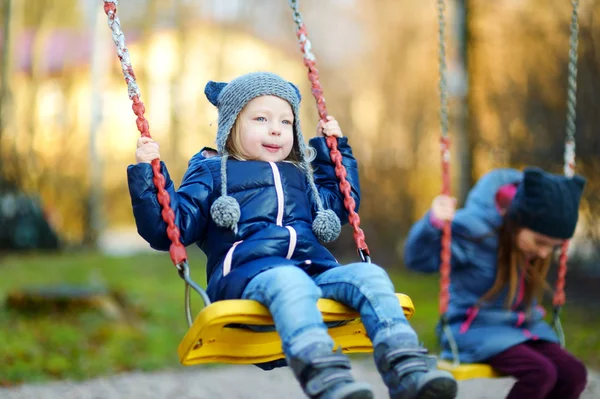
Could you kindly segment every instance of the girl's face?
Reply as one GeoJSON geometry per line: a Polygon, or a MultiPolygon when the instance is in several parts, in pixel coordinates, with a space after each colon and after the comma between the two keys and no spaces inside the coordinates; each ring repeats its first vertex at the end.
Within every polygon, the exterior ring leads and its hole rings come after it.
{"type": "Polygon", "coordinates": [[[563,244],[564,240],[551,237],[538,233],[526,228],[522,228],[517,232],[516,239],[516,244],[519,249],[524,255],[527,261],[530,261],[537,258],[546,259],[555,250],[563,244]]]}
{"type": "Polygon", "coordinates": [[[294,141],[294,115],[290,103],[278,97],[269,95],[255,98],[248,103],[240,113],[236,122],[239,126],[239,138],[237,142],[241,148],[237,149],[245,159],[273,162],[278,162],[286,159],[292,150],[294,141]]]}

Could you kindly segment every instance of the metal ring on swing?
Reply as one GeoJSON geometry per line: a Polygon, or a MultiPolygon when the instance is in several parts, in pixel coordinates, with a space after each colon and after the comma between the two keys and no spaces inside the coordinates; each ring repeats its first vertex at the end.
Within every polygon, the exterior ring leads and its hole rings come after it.
{"type": "Polygon", "coordinates": [[[453,366],[457,368],[460,364],[460,360],[457,343],[451,330],[446,315],[443,315],[441,318],[442,330],[448,340],[452,355],[453,359],[453,366]]]}
{"type": "Polygon", "coordinates": [[[191,307],[190,287],[196,291],[201,297],[204,303],[204,308],[211,304],[211,302],[205,290],[200,287],[196,282],[191,279],[188,262],[186,260],[176,265],[178,273],[185,283],[184,305],[186,318],[188,327],[192,327],[193,321],[191,307]]]}
{"type": "Polygon", "coordinates": [[[562,310],[562,306],[555,306],[553,311],[553,315],[552,324],[556,333],[557,333],[559,340],[560,345],[564,348],[566,345],[566,340],[565,336],[560,317],[560,311],[562,310]]]}

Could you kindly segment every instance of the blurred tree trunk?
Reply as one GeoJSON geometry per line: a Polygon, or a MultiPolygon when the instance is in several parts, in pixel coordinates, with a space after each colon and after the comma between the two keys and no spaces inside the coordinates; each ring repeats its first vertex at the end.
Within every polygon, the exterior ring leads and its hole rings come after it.
{"type": "Polygon", "coordinates": [[[38,14],[40,18],[36,27],[33,33],[31,52],[31,60],[30,79],[27,88],[26,102],[29,108],[29,115],[26,119],[25,137],[16,139],[22,144],[23,152],[19,151],[22,158],[18,170],[17,178],[27,190],[38,191],[39,185],[39,165],[35,150],[36,137],[40,127],[38,117],[38,94],[41,85],[44,79],[45,69],[48,65],[46,57],[48,53],[46,48],[53,30],[52,24],[53,20],[50,10],[45,9],[46,12],[38,14]],[[46,17],[41,16],[46,13],[46,17]]]}
{"type": "Polygon", "coordinates": [[[3,19],[2,42],[2,57],[0,67],[1,70],[0,75],[0,149],[0,193],[3,189],[5,180],[5,168],[3,164],[4,154],[4,148],[3,144],[5,139],[4,135],[7,125],[7,121],[10,117],[11,92],[9,85],[9,77],[12,72],[12,37],[11,33],[12,25],[12,0],[3,0],[3,19]]]}
{"type": "Polygon", "coordinates": [[[470,85],[469,54],[471,36],[469,27],[470,14],[468,10],[468,0],[457,0],[455,6],[455,34],[450,36],[451,39],[455,38],[457,51],[453,81],[450,97],[454,97],[454,109],[449,112],[454,115],[455,137],[457,167],[458,185],[454,191],[459,203],[463,203],[474,182],[473,157],[474,144],[476,140],[476,133],[469,122],[471,113],[469,89],[470,85]]]}

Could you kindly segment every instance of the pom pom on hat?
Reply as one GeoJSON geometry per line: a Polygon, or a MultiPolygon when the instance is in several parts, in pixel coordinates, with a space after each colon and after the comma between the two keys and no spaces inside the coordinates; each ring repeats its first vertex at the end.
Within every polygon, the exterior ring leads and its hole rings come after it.
{"type": "Polygon", "coordinates": [[[341,223],[335,212],[329,209],[327,209],[322,211],[318,211],[316,216],[312,224],[312,229],[317,238],[322,242],[330,242],[335,240],[339,235],[341,231],[341,223]]]}
{"type": "Polygon", "coordinates": [[[211,207],[211,214],[212,218],[217,225],[224,228],[232,229],[237,234],[237,224],[239,221],[241,213],[239,204],[233,197],[224,195],[226,196],[221,196],[215,201],[211,207]]]}

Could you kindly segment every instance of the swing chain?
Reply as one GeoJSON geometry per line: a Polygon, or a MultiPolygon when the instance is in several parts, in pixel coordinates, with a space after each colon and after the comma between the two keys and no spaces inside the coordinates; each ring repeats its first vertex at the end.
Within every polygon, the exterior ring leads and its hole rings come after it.
{"type": "MultiPolygon", "coordinates": [[[[140,99],[140,92],[130,60],[129,55],[125,42],[125,36],[120,27],[120,21],[117,15],[117,8],[118,0],[104,0],[104,10],[108,17],[108,24],[112,32],[113,40],[117,48],[117,52],[121,65],[123,74],[128,86],[128,93],[133,103],[132,110],[137,117],[136,121],[136,125],[142,137],[151,137],[149,128],[149,124],[144,115],[145,111],[145,107],[143,103],[140,99]]],[[[180,232],[174,220],[176,216],[170,206],[170,198],[168,193],[165,189],[166,180],[161,171],[161,164],[159,158],[152,160],[151,165],[153,172],[153,181],[157,189],[157,199],[162,207],[161,217],[167,225],[167,234],[172,243],[170,247],[170,254],[174,265],[178,265],[187,259],[186,250],[180,240],[180,232]]]]}
{"type": "Polygon", "coordinates": [[[562,306],[554,306],[553,309],[553,313],[552,324],[558,336],[561,347],[565,348],[566,344],[566,341],[565,336],[560,317],[560,313],[562,309],[562,306]]]}
{"type": "MultiPolygon", "coordinates": [[[[370,252],[366,243],[364,233],[360,226],[360,216],[355,212],[356,206],[355,200],[351,197],[351,185],[346,179],[347,173],[346,169],[342,163],[342,156],[337,146],[337,138],[330,136],[326,138],[326,143],[330,150],[330,157],[335,166],[335,173],[340,182],[339,184],[340,190],[344,196],[344,203],[345,207],[348,212],[348,220],[353,229],[353,235],[360,258],[364,262],[371,263],[370,252]]],[[[322,87],[319,81],[319,76],[315,64],[316,59],[312,51],[312,45],[308,38],[306,28],[301,14],[299,8],[298,0],[289,0],[289,4],[293,11],[293,15],[296,26],[296,33],[303,56],[304,64],[308,70],[308,76],[311,83],[312,93],[316,101],[319,118],[326,123],[328,114],[322,87]]]]}
{"type": "MultiPolygon", "coordinates": [[[[575,161],[576,105],[577,83],[578,38],[579,34],[578,12],[579,0],[571,0],[572,8],[570,31],[570,39],[568,73],[567,104],[567,112],[566,135],[564,161],[564,173],[566,177],[571,178],[575,175],[575,161]]],[[[561,343],[564,347],[564,336],[557,311],[565,304],[566,298],[564,289],[567,270],[567,266],[569,241],[565,241],[562,246],[559,260],[558,275],[555,292],[553,299],[555,327],[561,339],[561,343]]]]}
{"type": "MultiPolygon", "coordinates": [[[[442,185],[441,194],[446,195],[451,195],[450,161],[450,139],[448,133],[449,127],[448,116],[446,70],[447,69],[446,58],[446,50],[445,39],[446,33],[445,10],[445,0],[438,0],[437,5],[438,12],[439,68],[440,121],[441,134],[440,139],[440,143],[442,175],[442,185]]],[[[442,316],[446,313],[450,297],[449,293],[450,277],[451,268],[450,264],[451,252],[451,221],[446,221],[443,226],[441,244],[440,286],[439,312],[442,316]]]]}
{"type": "Polygon", "coordinates": [[[371,263],[371,258],[368,252],[360,248],[359,247],[358,252],[360,257],[362,261],[363,262],[367,263],[371,263]]]}
{"type": "Polygon", "coordinates": [[[312,93],[315,98],[317,105],[317,109],[320,119],[326,122],[328,114],[326,107],[326,102],[324,96],[322,87],[319,81],[318,71],[315,66],[316,62],[316,58],[312,52],[312,45],[307,35],[307,31],[301,14],[299,11],[299,7],[298,0],[289,0],[289,4],[293,11],[294,17],[294,21],[296,25],[296,33],[301,50],[303,54],[304,65],[308,68],[308,76],[311,83],[312,93]]]}
{"type": "Polygon", "coordinates": [[[445,138],[448,137],[449,128],[448,105],[448,93],[446,76],[447,72],[446,49],[445,39],[446,33],[445,11],[446,7],[445,0],[437,0],[438,16],[438,29],[439,51],[438,55],[439,59],[439,83],[440,105],[441,136],[445,138]]]}
{"type": "Polygon", "coordinates": [[[104,0],[104,10],[108,17],[108,24],[112,32],[112,39],[116,46],[117,54],[120,60],[123,74],[128,87],[128,95],[131,100],[141,97],[141,93],[136,81],[135,75],[131,63],[128,51],[125,44],[125,37],[120,25],[120,21],[116,14],[116,7],[118,4],[118,0],[104,0]]]}
{"type": "Polygon", "coordinates": [[[457,368],[460,364],[460,360],[458,348],[456,341],[450,327],[448,319],[446,314],[443,314],[440,319],[441,325],[443,332],[447,339],[451,350],[453,361],[453,366],[457,368]]]}
{"type": "MultiPolygon", "coordinates": [[[[446,72],[447,68],[446,59],[446,48],[445,39],[446,33],[445,10],[445,0],[437,0],[438,18],[438,34],[439,48],[438,52],[439,68],[440,124],[441,131],[440,142],[441,161],[442,171],[442,184],[441,193],[444,195],[451,195],[450,162],[450,139],[448,134],[449,128],[447,89],[446,72]]],[[[454,368],[460,365],[460,361],[457,344],[448,322],[447,314],[446,314],[450,298],[449,294],[450,276],[451,241],[451,222],[447,221],[443,225],[441,245],[440,286],[439,311],[441,316],[440,321],[443,333],[446,337],[451,350],[454,368]]]]}
{"type": "Polygon", "coordinates": [[[191,307],[190,287],[196,291],[201,297],[204,303],[204,308],[211,304],[211,302],[208,296],[204,290],[196,283],[191,279],[190,275],[189,266],[187,260],[177,265],[179,276],[184,280],[185,284],[185,296],[184,303],[186,319],[189,327],[191,327],[193,323],[191,307]]]}
{"type": "MultiPolygon", "coordinates": [[[[577,55],[579,25],[578,20],[578,12],[579,0],[572,0],[571,34],[570,39],[568,74],[567,105],[567,117],[564,162],[564,175],[570,178],[574,176],[575,170],[576,97],[577,83],[577,55]]],[[[445,23],[444,13],[445,9],[445,0],[438,0],[439,50],[439,70],[440,78],[439,83],[440,103],[441,141],[442,165],[442,194],[450,195],[450,175],[449,171],[450,155],[449,149],[446,68],[445,23]]],[[[449,300],[450,250],[451,238],[450,223],[446,222],[442,235],[440,297],[441,326],[451,349],[455,367],[460,364],[456,342],[449,326],[446,314],[449,300]]],[[[558,336],[561,346],[565,347],[566,341],[560,317],[560,312],[566,300],[564,289],[567,269],[567,254],[569,242],[565,241],[562,246],[555,293],[553,299],[553,315],[552,324],[558,336]]]]}
{"type": "MultiPolygon", "coordinates": [[[[175,215],[170,206],[170,197],[165,188],[166,180],[161,171],[160,159],[154,159],[151,163],[153,174],[153,182],[157,190],[157,198],[162,208],[161,217],[167,225],[166,232],[171,241],[170,252],[171,260],[177,269],[180,276],[185,282],[185,299],[186,317],[189,325],[191,325],[191,304],[189,292],[190,285],[201,296],[206,307],[211,303],[205,291],[192,280],[190,276],[186,250],[180,239],[180,232],[175,222],[175,215]]],[[[108,18],[108,25],[112,32],[112,37],[117,49],[117,53],[123,74],[128,87],[128,94],[133,103],[132,110],[137,117],[136,126],[142,137],[151,137],[148,122],[144,115],[146,108],[140,99],[141,94],[130,59],[128,50],[126,46],[125,39],[117,13],[118,0],[104,0],[104,10],[108,18]]]]}

